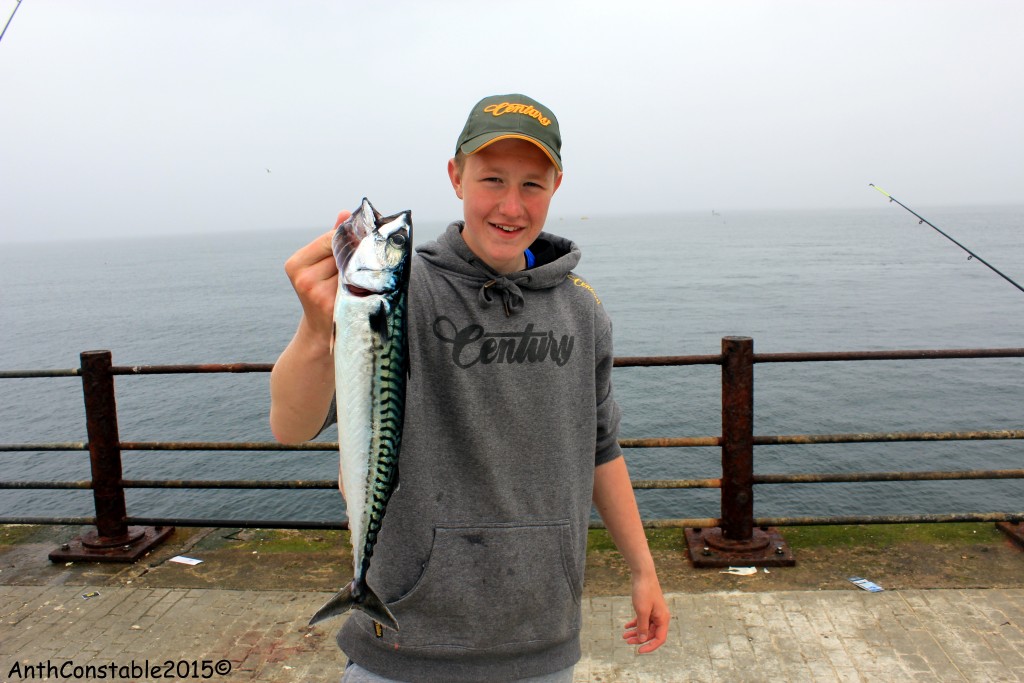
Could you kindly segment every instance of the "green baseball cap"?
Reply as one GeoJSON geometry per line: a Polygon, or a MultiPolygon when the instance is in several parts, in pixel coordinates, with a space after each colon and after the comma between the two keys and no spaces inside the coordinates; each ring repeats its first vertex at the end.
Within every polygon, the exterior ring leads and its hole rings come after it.
{"type": "Polygon", "coordinates": [[[509,138],[526,140],[538,146],[549,158],[558,170],[562,171],[560,152],[561,140],[558,122],[552,111],[537,101],[522,94],[510,94],[484,98],[473,107],[457,143],[456,150],[468,155],[475,153],[496,141],[509,138]]]}

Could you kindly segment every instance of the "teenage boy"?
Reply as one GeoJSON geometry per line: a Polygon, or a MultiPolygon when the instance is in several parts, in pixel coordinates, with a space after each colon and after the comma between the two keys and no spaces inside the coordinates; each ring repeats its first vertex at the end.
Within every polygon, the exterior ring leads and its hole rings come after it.
{"type": "MultiPolygon", "coordinates": [[[[542,232],[552,196],[563,180],[558,121],[547,107],[521,94],[483,98],[472,110],[447,168],[451,183],[464,208],[464,220],[452,223],[437,241],[418,246],[412,266],[408,310],[409,374],[399,472],[401,485],[391,497],[367,581],[395,615],[400,631],[382,628],[360,610],[350,613],[337,638],[351,662],[343,681],[570,681],[580,650],[581,597],[590,506],[596,507],[631,570],[635,618],[625,625],[624,639],[646,653],[664,644],[670,619],[617,439],[620,413],[612,395],[612,325],[593,289],[573,271],[582,254],[572,241],[542,232]]],[[[278,440],[295,443],[315,436],[329,418],[335,379],[329,345],[338,275],[327,233],[294,254],[285,267],[304,309],[298,330],[278,361],[271,376],[271,427],[278,440]]]]}

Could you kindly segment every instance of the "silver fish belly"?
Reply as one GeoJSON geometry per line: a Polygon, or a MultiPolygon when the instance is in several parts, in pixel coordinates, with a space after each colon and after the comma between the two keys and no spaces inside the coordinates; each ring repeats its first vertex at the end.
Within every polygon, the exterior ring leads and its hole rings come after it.
{"type": "Polygon", "coordinates": [[[345,499],[354,563],[354,578],[311,617],[310,625],[354,608],[362,610],[379,623],[396,630],[399,626],[388,608],[365,581],[388,501],[398,482],[398,463],[402,433],[407,365],[406,306],[411,256],[412,223],[410,211],[383,218],[365,198],[357,211],[336,230],[333,242],[339,273],[339,287],[335,304],[333,344],[340,460],[339,477],[345,499]]]}

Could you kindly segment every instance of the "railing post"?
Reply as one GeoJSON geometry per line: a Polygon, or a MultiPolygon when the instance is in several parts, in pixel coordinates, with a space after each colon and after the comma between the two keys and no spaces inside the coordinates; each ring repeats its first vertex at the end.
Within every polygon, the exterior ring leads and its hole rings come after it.
{"type": "Polygon", "coordinates": [[[98,561],[133,562],[150,549],[164,540],[174,531],[174,527],[129,527],[126,521],[127,515],[122,476],[121,450],[118,426],[111,353],[107,351],[88,351],[80,354],[81,368],[94,501],[96,530],[88,532],[50,553],[50,561],[98,561]]]}
{"type": "Polygon", "coordinates": [[[750,337],[724,337],[722,341],[722,464],[721,495],[722,533],[725,538],[736,541],[748,541],[753,534],[753,341],[750,337]]]}
{"type": "Polygon", "coordinates": [[[691,562],[696,567],[718,567],[742,564],[749,566],[792,566],[795,561],[786,543],[775,528],[754,529],[753,462],[753,416],[754,364],[753,341],[750,337],[730,337],[722,338],[722,437],[721,518],[719,527],[708,529],[687,529],[686,536],[691,562]]]}
{"type": "Polygon", "coordinates": [[[113,376],[111,372],[112,362],[110,351],[87,351],[80,355],[88,441],[98,537],[129,541],[124,490],[121,486],[122,472],[121,454],[113,376]]]}

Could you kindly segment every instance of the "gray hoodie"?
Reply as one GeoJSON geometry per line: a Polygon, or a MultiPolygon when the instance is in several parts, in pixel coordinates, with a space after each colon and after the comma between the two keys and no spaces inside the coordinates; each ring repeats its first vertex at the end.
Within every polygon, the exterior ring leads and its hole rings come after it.
{"type": "Polygon", "coordinates": [[[368,582],[396,616],[401,630],[379,629],[363,611],[353,611],[338,635],[338,644],[355,663],[386,677],[406,681],[506,681],[554,672],[572,666],[579,658],[580,603],[595,466],[622,455],[617,443],[619,411],[611,393],[612,326],[593,288],[571,272],[581,257],[576,244],[542,232],[558,253],[554,261],[502,277],[493,272],[469,250],[461,235],[462,223],[452,223],[438,241],[419,246],[412,266],[409,302],[410,371],[399,470],[400,486],[391,498],[375,550],[368,582]]]}

